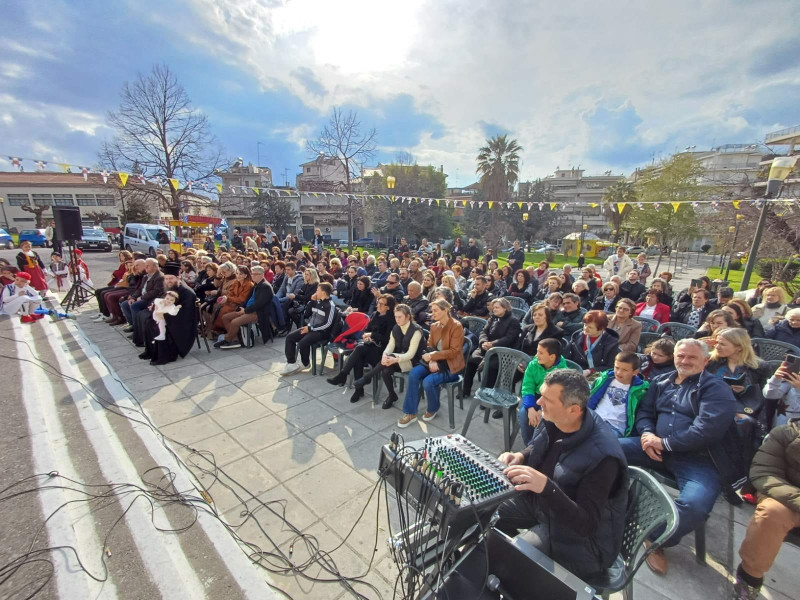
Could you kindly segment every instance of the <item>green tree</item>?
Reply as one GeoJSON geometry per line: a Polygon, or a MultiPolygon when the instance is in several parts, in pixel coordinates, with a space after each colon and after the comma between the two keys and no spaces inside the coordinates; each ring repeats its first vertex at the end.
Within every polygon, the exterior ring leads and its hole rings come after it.
{"type": "Polygon", "coordinates": [[[370,177],[367,183],[367,193],[394,196],[396,200],[392,202],[384,198],[368,199],[365,209],[374,223],[375,231],[388,235],[391,228],[396,238],[405,237],[411,240],[426,237],[432,240],[445,239],[451,237],[453,224],[452,217],[453,209],[446,206],[446,202],[433,202],[429,205],[427,201],[413,202],[400,202],[399,197],[443,199],[446,187],[446,174],[432,166],[408,165],[392,163],[381,167],[383,175],[370,177]],[[389,176],[395,176],[395,187],[392,191],[387,188],[386,180],[389,176]]]}
{"type": "MultiPolygon", "coordinates": [[[[499,135],[486,141],[486,145],[480,148],[477,158],[477,167],[476,171],[480,176],[481,191],[486,202],[504,202],[511,199],[513,187],[518,180],[519,172],[519,153],[523,150],[515,139],[508,139],[508,135],[499,135]]],[[[499,221],[497,212],[493,212],[496,208],[489,209],[489,224],[483,235],[487,245],[497,251],[499,243],[504,233],[504,227],[499,221]]]]}
{"type": "Polygon", "coordinates": [[[617,232],[612,241],[617,242],[622,233],[622,226],[633,210],[632,203],[638,202],[638,198],[634,184],[623,179],[606,189],[603,198],[603,202],[608,205],[608,212],[612,225],[612,229],[617,232]],[[620,210],[620,204],[624,205],[620,210]]]}
{"type": "Polygon", "coordinates": [[[698,232],[698,221],[694,210],[690,203],[706,199],[716,191],[713,187],[700,184],[704,169],[694,158],[686,154],[679,154],[671,157],[660,164],[646,169],[640,172],[635,183],[635,190],[644,208],[631,210],[627,218],[632,229],[641,232],[647,237],[655,239],[660,246],[673,247],[698,232]],[[681,202],[676,212],[673,206],[674,202],[681,202]]]}

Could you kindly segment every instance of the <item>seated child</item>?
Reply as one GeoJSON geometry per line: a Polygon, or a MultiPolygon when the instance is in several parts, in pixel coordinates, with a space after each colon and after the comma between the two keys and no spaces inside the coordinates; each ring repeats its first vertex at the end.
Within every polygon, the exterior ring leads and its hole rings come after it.
{"type": "Polygon", "coordinates": [[[154,342],[166,340],[166,323],[164,315],[168,314],[173,316],[177,315],[181,306],[174,303],[179,299],[178,293],[173,291],[168,291],[163,298],[158,298],[154,300],[154,307],[152,315],[159,329],[159,334],[154,338],[154,342]]]}
{"type": "Polygon", "coordinates": [[[609,425],[618,438],[627,437],[631,435],[633,429],[636,411],[639,403],[644,397],[649,387],[649,383],[643,380],[639,375],[640,361],[638,355],[632,352],[620,352],[615,358],[614,369],[605,371],[593,382],[588,406],[609,425]]]}

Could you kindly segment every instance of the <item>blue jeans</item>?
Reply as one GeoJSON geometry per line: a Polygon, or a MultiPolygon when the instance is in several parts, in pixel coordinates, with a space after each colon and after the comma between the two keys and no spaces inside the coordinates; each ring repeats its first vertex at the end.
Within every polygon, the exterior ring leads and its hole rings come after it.
{"type": "Polygon", "coordinates": [[[427,401],[427,412],[434,413],[439,410],[440,402],[440,386],[445,383],[458,380],[458,375],[449,373],[449,371],[439,371],[433,374],[426,365],[418,365],[409,372],[408,381],[403,407],[403,413],[408,414],[417,415],[419,400],[419,386],[421,381],[427,401]]]}
{"type": "MultiPolygon", "coordinates": [[[[696,453],[680,452],[663,452],[664,461],[660,463],[649,458],[641,448],[640,436],[619,439],[629,465],[637,466],[664,472],[670,475],[676,480],[680,493],[675,503],[679,517],[679,524],[675,532],[663,546],[668,547],[677,545],[683,536],[692,532],[707,519],[722,488],[721,478],[710,457],[696,453]]],[[[663,528],[650,535],[653,540],[663,532],[663,528]]]]}
{"type": "Polygon", "coordinates": [[[126,299],[120,303],[121,310],[129,325],[133,325],[136,314],[140,311],[147,308],[148,303],[145,301],[139,300],[131,304],[130,305],[126,299]]]}
{"type": "Polygon", "coordinates": [[[525,447],[529,446],[532,439],[535,428],[531,426],[528,420],[527,408],[521,405],[517,415],[521,438],[525,447]]]}

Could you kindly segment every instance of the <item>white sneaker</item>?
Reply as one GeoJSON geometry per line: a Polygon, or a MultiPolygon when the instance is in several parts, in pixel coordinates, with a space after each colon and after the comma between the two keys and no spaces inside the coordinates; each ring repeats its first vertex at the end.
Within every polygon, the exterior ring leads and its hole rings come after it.
{"type": "Polygon", "coordinates": [[[92,320],[96,322],[100,322],[104,320],[106,316],[101,313],[100,313],[94,317],[92,317],[92,320]]]}
{"type": "Polygon", "coordinates": [[[287,363],[281,372],[281,376],[287,375],[295,372],[299,370],[302,365],[298,363],[287,363]]]}

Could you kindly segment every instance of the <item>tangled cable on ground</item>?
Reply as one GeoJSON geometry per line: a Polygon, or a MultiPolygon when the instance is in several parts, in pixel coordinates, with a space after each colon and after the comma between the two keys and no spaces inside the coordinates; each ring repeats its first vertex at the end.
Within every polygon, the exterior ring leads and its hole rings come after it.
{"type": "MultiPolygon", "coordinates": [[[[370,598],[355,588],[373,592],[377,598],[382,598],[379,590],[365,579],[377,554],[378,520],[380,509],[380,488],[386,484],[381,477],[373,488],[358,517],[341,543],[331,550],[323,550],[315,536],[301,531],[286,518],[287,500],[263,501],[216,464],[213,453],[196,449],[164,434],[152,421],[134,395],[129,394],[137,408],[129,409],[101,396],[81,381],[41,359],[33,360],[0,353],[0,358],[29,363],[41,369],[49,375],[76,383],[104,409],[118,416],[151,429],[176,461],[187,467],[187,462],[201,473],[213,478],[212,487],[217,483],[231,492],[239,502],[249,507],[241,512],[242,522],[234,524],[227,523],[219,513],[208,488],[195,475],[195,483],[202,493],[197,495],[194,489],[181,491],[175,489],[176,474],[164,466],[153,467],[142,474],[143,485],[133,483],[87,484],[69,479],[55,472],[35,474],[0,490],[0,505],[19,497],[52,489],[59,489],[78,494],[80,498],[63,503],[45,519],[36,532],[26,550],[0,568],[0,586],[6,583],[23,568],[34,564],[47,563],[51,567],[45,579],[26,598],[32,598],[48,585],[55,571],[55,565],[47,555],[58,550],[73,554],[82,572],[97,582],[108,580],[107,555],[100,556],[104,571],[99,575],[91,573],[81,560],[78,549],[68,546],[34,548],[37,540],[49,521],[64,508],[74,503],[99,503],[92,510],[99,510],[111,503],[131,498],[121,515],[104,535],[103,549],[116,526],[139,499],[145,499],[150,506],[151,522],[157,530],[167,533],[181,533],[196,524],[200,510],[218,519],[240,545],[254,564],[273,574],[292,574],[311,582],[339,583],[356,598],[366,600],[370,598]],[[364,573],[356,576],[345,576],[338,569],[331,555],[345,544],[363,517],[376,491],[379,495],[376,509],[374,550],[364,573]],[[269,512],[294,533],[288,553],[282,550],[259,520],[259,512],[269,512]],[[180,528],[164,528],[156,525],[155,510],[170,505],[181,506],[191,510],[191,520],[180,528]],[[253,521],[272,547],[264,549],[239,535],[237,530],[253,521]],[[309,557],[298,565],[292,559],[294,548],[302,543],[309,557]],[[186,449],[189,453],[185,462],[169,445],[186,449]],[[156,483],[146,481],[150,473],[162,471],[156,483]],[[317,564],[325,575],[313,576],[308,572],[317,564]],[[21,490],[16,488],[32,481],[38,484],[21,490]],[[54,479],[67,481],[69,485],[51,483],[54,479]],[[251,511],[249,504],[256,504],[251,511]]],[[[36,356],[27,341],[4,336],[0,338],[25,345],[32,356],[36,356]]],[[[125,387],[107,363],[98,354],[116,381],[125,387]]],[[[287,592],[268,582],[271,587],[290,599],[287,592]]]]}

